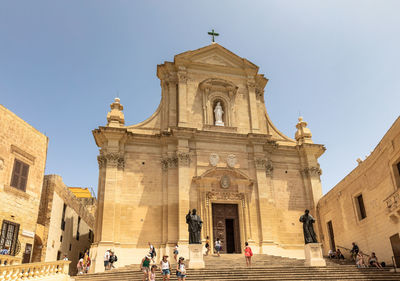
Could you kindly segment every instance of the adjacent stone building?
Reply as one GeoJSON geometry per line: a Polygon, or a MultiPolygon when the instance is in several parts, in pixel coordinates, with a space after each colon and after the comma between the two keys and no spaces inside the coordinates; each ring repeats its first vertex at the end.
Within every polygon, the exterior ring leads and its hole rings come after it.
{"type": "Polygon", "coordinates": [[[55,175],[46,175],[44,178],[40,209],[38,220],[38,230],[37,232],[38,238],[35,245],[33,256],[33,261],[53,261],[62,259],[66,254],[71,262],[70,270],[70,274],[76,274],[76,265],[80,256],[84,253],[85,249],[89,249],[94,237],[94,217],[90,212],[74,194],[69,189],[63,182],[61,176],[55,175]]]}
{"type": "Polygon", "coordinates": [[[47,153],[48,142],[48,138],[2,105],[0,105],[0,220],[1,224],[0,243],[0,248],[9,247],[11,254],[22,258],[23,263],[30,262],[32,249],[35,241],[36,225],[38,213],[47,153]]]}
{"type": "Polygon", "coordinates": [[[317,202],[322,195],[318,159],[325,150],[323,145],[313,143],[307,123],[299,119],[295,139],[285,136],[272,123],[265,108],[264,91],[268,79],[258,72],[258,66],[215,43],[196,50],[176,55],[173,62],[166,62],[156,67],[161,86],[161,102],[155,113],[148,119],[136,125],[125,125],[123,107],[119,99],[115,99],[107,116],[107,125],[94,130],[93,134],[100,151],[98,158],[99,168],[98,203],[95,238],[92,251],[96,271],[103,271],[103,252],[109,248],[114,249],[119,258],[118,265],[138,263],[146,253],[149,240],[155,245],[160,256],[164,253],[171,255],[176,242],[180,244],[180,255],[188,257],[188,228],[184,218],[190,209],[196,208],[203,221],[202,239],[209,235],[212,244],[218,236],[223,242],[223,252],[240,254],[247,240],[252,247],[254,252],[304,258],[304,244],[302,228],[299,218],[307,207],[314,216],[317,202]]]}
{"type": "MultiPolygon", "coordinates": [[[[374,251],[380,260],[392,264],[392,256],[396,256],[397,265],[400,266],[400,194],[399,190],[400,186],[400,118],[398,118],[373,151],[363,162],[358,158],[359,165],[325,195],[321,199],[318,204],[317,213],[325,255],[331,249],[342,247],[349,249],[352,247],[352,242],[356,242],[364,253],[369,254],[374,251]]],[[[349,252],[341,248],[342,252],[348,254],[349,252]]]]}

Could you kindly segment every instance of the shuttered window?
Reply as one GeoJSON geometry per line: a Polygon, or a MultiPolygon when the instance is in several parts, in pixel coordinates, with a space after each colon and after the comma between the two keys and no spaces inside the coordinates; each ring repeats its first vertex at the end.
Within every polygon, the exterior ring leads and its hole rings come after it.
{"type": "Polygon", "coordinates": [[[11,180],[11,186],[26,192],[26,187],[29,170],[29,165],[22,162],[22,161],[15,159],[14,164],[11,180]]]}

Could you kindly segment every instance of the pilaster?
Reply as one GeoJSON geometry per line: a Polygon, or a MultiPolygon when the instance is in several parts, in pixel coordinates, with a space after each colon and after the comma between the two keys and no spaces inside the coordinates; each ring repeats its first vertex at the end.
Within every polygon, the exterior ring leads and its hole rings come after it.
{"type": "Polygon", "coordinates": [[[259,131],[258,109],[257,105],[256,90],[256,86],[254,78],[248,78],[247,84],[248,88],[249,104],[250,115],[251,125],[251,129],[253,133],[259,131]]]}
{"type": "Polygon", "coordinates": [[[178,126],[181,127],[185,127],[187,122],[188,122],[187,117],[187,72],[185,67],[181,66],[179,67],[178,76],[178,89],[179,87],[178,96],[178,104],[179,108],[178,113],[178,126]]]}
{"type": "Polygon", "coordinates": [[[271,223],[266,223],[267,220],[263,219],[263,217],[274,217],[274,211],[272,191],[272,183],[271,178],[273,169],[272,162],[267,158],[263,152],[263,147],[260,143],[254,146],[254,159],[257,181],[258,209],[259,207],[259,219],[261,231],[260,236],[260,246],[273,242],[273,233],[271,223]]]}

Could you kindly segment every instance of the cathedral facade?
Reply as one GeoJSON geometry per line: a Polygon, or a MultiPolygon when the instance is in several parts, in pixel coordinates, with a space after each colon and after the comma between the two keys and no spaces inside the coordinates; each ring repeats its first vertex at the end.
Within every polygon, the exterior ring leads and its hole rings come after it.
{"type": "Polygon", "coordinates": [[[212,245],[217,237],[222,240],[222,253],[241,253],[245,242],[249,243],[254,252],[289,257],[304,258],[304,243],[300,215],[308,208],[314,216],[316,204],[322,195],[318,159],[325,150],[324,145],[314,144],[306,122],[299,118],[295,139],[285,136],[273,125],[267,113],[264,97],[264,89],[268,81],[263,75],[258,73],[259,67],[215,43],[205,47],[176,55],[173,62],[167,62],[157,66],[157,75],[161,83],[161,102],[155,113],[146,120],[136,125],[125,125],[122,105],[119,99],[115,99],[107,116],[107,125],[94,130],[93,134],[100,151],[98,158],[99,168],[98,203],[95,231],[95,243],[91,246],[95,272],[103,271],[103,256],[106,249],[112,249],[117,253],[119,266],[138,263],[148,252],[148,241],[155,245],[159,258],[164,253],[172,256],[174,245],[179,244],[180,256],[188,257],[188,227],[186,223],[186,215],[190,209],[196,209],[203,221],[202,240],[209,236],[212,245]]]}

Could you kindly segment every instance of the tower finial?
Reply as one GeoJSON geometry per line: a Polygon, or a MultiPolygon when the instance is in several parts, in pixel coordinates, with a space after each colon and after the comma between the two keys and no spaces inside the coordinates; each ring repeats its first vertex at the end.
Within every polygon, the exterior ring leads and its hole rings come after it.
{"type": "Polygon", "coordinates": [[[304,143],[308,143],[312,144],[313,142],[311,138],[312,136],[311,132],[309,128],[307,128],[307,122],[303,121],[303,117],[299,115],[298,120],[299,121],[296,126],[297,130],[295,134],[295,138],[297,142],[298,145],[300,145],[304,143]]]}
{"type": "Polygon", "coordinates": [[[107,126],[112,127],[123,127],[124,125],[124,120],[123,107],[120,103],[120,99],[121,98],[117,97],[113,100],[115,101],[110,105],[111,110],[107,115],[107,126]]]}

